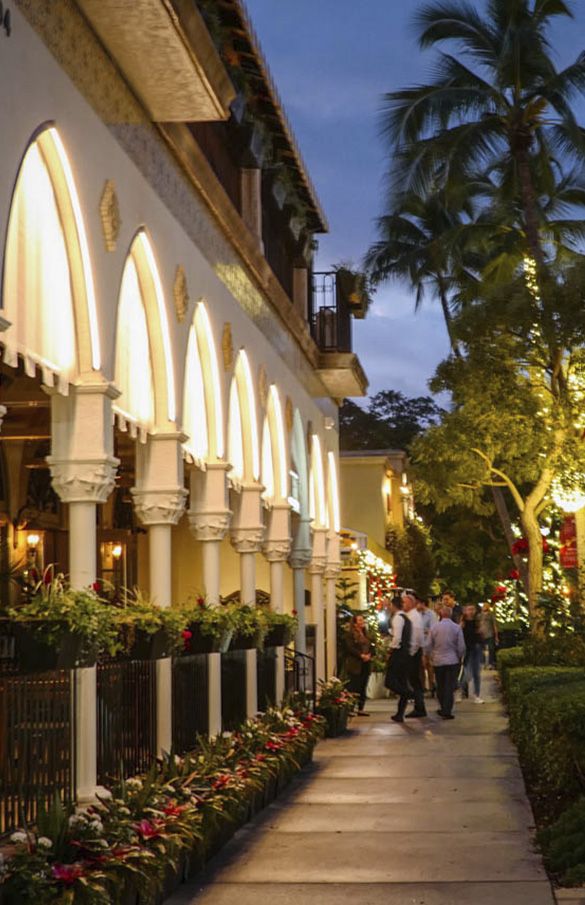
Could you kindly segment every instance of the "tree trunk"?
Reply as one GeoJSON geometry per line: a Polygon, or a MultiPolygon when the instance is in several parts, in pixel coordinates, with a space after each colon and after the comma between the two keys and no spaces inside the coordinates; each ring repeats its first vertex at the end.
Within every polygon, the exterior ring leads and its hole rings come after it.
{"type": "Polygon", "coordinates": [[[452,331],[452,316],[450,311],[442,274],[437,272],[437,279],[440,302],[441,302],[444,318],[452,350],[457,358],[461,358],[461,353],[457,341],[454,339],[452,331]]]}
{"type": "Polygon", "coordinates": [[[506,538],[508,545],[515,567],[519,574],[521,582],[528,597],[529,595],[529,571],[523,558],[519,555],[514,553],[513,549],[516,539],[512,531],[511,520],[504,494],[501,487],[492,486],[492,493],[494,501],[506,538]]]}
{"type": "Polygon", "coordinates": [[[543,541],[538,520],[533,509],[527,507],[521,514],[521,523],[527,539],[529,548],[528,557],[529,588],[528,595],[529,613],[532,633],[539,638],[543,635],[543,630],[539,615],[538,595],[542,589],[543,573],[543,541]]]}
{"type": "Polygon", "coordinates": [[[535,204],[534,193],[526,152],[522,150],[516,154],[521,187],[522,201],[526,234],[532,255],[537,266],[537,277],[544,261],[535,204]]]}

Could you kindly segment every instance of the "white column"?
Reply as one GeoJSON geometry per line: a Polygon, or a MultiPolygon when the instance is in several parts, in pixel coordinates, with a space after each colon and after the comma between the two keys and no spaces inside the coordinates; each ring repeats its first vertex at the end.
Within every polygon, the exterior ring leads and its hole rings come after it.
{"type": "Polygon", "coordinates": [[[275,612],[284,613],[284,564],[290,553],[291,548],[290,525],[290,506],[286,503],[276,503],[270,509],[267,532],[262,548],[263,555],[270,564],[270,587],[271,609],[275,612]]]}
{"type": "MultiPolygon", "coordinates": [[[[151,436],[146,444],[137,444],[136,469],[137,486],[131,490],[136,512],[142,524],[148,528],[150,595],[153,601],[162,608],[171,607],[172,574],[171,569],[171,536],[172,526],[177,524],[184,511],[187,492],[183,487],[182,454],[181,446],[184,436],[175,432],[151,436]]],[[[156,663],[157,689],[157,749],[159,753],[170,752],[172,745],[172,663],[170,658],[164,658],[156,663]]]]}
{"type": "MultiPolygon", "coordinates": [[[[52,441],[52,455],[47,457],[54,489],[62,501],[69,505],[69,540],[70,580],[73,588],[82,588],[91,585],[96,579],[96,504],[105,502],[114,486],[118,460],[113,457],[113,435],[111,413],[111,402],[118,394],[110,385],[96,377],[91,377],[97,382],[73,387],[68,398],[51,393],[52,441]]],[[[95,667],[75,670],[76,730],[75,738],[76,760],[75,790],[78,801],[86,801],[94,796],[97,783],[97,671],[95,667]]]]}
{"type": "Polygon", "coordinates": [[[281,705],[284,697],[285,689],[285,647],[278,647],[276,650],[276,662],[275,666],[276,672],[276,680],[275,697],[277,706],[281,705]]]}
{"type": "Polygon", "coordinates": [[[234,495],[234,509],[230,529],[230,540],[233,547],[240,555],[241,603],[255,605],[256,597],[256,579],[255,556],[261,549],[265,531],[261,494],[263,489],[259,484],[252,483],[242,485],[240,492],[234,495]]]}
{"type": "Polygon", "coordinates": [[[207,464],[205,472],[197,468],[192,469],[190,475],[190,496],[189,523],[194,537],[203,544],[203,581],[205,597],[209,605],[218,605],[220,600],[220,545],[228,530],[231,514],[228,506],[227,477],[228,464],[221,462],[207,464]]]}
{"type": "Polygon", "coordinates": [[[309,570],[311,577],[311,606],[315,625],[316,639],[315,645],[316,675],[317,680],[326,678],[325,641],[324,624],[323,589],[323,575],[327,564],[326,549],[326,528],[316,527],[313,530],[313,547],[312,558],[309,570]]]}
{"type": "Polygon", "coordinates": [[[334,531],[329,531],[327,538],[327,565],[325,570],[326,596],[326,664],[328,677],[335,676],[337,668],[337,615],[336,600],[337,596],[336,589],[337,580],[341,570],[339,535],[334,531]]]}
{"type": "Polygon", "coordinates": [[[306,619],[305,596],[305,568],[309,565],[309,560],[300,562],[295,558],[291,557],[290,563],[293,569],[293,578],[294,608],[297,614],[298,626],[295,641],[295,647],[298,652],[304,654],[306,653],[306,619]]]}

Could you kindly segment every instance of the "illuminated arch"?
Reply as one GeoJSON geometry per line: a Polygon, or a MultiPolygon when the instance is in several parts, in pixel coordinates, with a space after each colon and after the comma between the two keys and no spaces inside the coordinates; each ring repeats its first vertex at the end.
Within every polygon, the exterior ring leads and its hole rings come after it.
{"type": "Polygon", "coordinates": [[[115,381],[121,395],[115,406],[116,413],[133,426],[138,426],[142,432],[156,428],[163,429],[176,420],[174,375],[168,322],[161,280],[150,241],[145,231],[140,229],[132,243],[123,271],[118,305],[115,365],[115,381]]]}
{"type": "Polygon", "coordinates": [[[340,516],[339,487],[337,461],[334,453],[330,450],[327,455],[328,467],[328,488],[327,498],[328,526],[338,534],[340,531],[340,516]]]}
{"type": "Polygon", "coordinates": [[[291,472],[292,478],[291,485],[291,507],[303,518],[308,518],[310,511],[310,501],[308,459],[305,432],[299,410],[295,409],[293,417],[293,424],[291,438],[291,472]]]}
{"type": "Polygon", "coordinates": [[[222,389],[216,349],[211,324],[205,303],[201,300],[196,307],[189,335],[185,373],[183,404],[183,429],[190,439],[183,445],[185,450],[196,462],[215,461],[224,457],[224,434],[222,389]]]}
{"type": "Polygon", "coordinates": [[[262,440],[262,483],[265,488],[264,495],[266,499],[273,501],[286,502],[288,498],[289,478],[289,470],[285,431],[280,398],[276,384],[271,384],[267,402],[267,412],[264,420],[262,440]]]}
{"type": "Polygon", "coordinates": [[[320,439],[317,434],[313,434],[311,440],[311,463],[310,486],[310,512],[311,518],[317,528],[327,527],[327,513],[324,474],[322,449],[320,439]]]}
{"type": "Polygon", "coordinates": [[[260,479],[260,460],[258,434],[258,423],[254,390],[249,360],[245,350],[241,349],[237,358],[230,391],[228,426],[228,460],[232,466],[231,476],[238,482],[254,482],[260,479]]]}
{"type": "Polygon", "coordinates": [[[5,334],[7,363],[15,365],[18,353],[23,355],[27,372],[32,375],[37,364],[41,366],[45,382],[52,384],[56,375],[62,390],[81,373],[102,369],[95,294],[88,243],[80,204],[69,160],[59,133],[53,125],[48,125],[37,134],[25,153],[15,186],[7,232],[3,288],[4,312],[12,326],[5,334]]]}

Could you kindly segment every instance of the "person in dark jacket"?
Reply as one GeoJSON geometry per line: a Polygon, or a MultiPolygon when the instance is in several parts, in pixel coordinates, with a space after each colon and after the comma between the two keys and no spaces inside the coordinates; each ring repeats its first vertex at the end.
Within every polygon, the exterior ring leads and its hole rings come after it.
{"type": "Polygon", "coordinates": [[[345,663],[349,677],[348,690],[359,695],[358,716],[368,716],[369,714],[365,711],[366,691],[371,665],[373,646],[367,632],[364,616],[358,613],[352,616],[345,639],[346,658],[345,663]]]}

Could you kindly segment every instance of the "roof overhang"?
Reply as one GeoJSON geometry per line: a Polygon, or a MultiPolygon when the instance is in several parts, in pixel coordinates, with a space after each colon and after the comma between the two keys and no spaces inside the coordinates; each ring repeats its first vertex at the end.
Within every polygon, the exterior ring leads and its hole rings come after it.
{"type": "Polygon", "coordinates": [[[142,101],[153,121],[158,122],[210,121],[227,119],[235,91],[198,10],[193,0],[79,0],[75,0],[136,94],[142,101]]]}
{"type": "Polygon", "coordinates": [[[362,397],[366,395],[369,382],[362,367],[357,355],[351,352],[330,351],[319,353],[317,369],[316,373],[321,380],[326,390],[326,395],[336,399],[342,399],[348,397],[362,397]]]}

